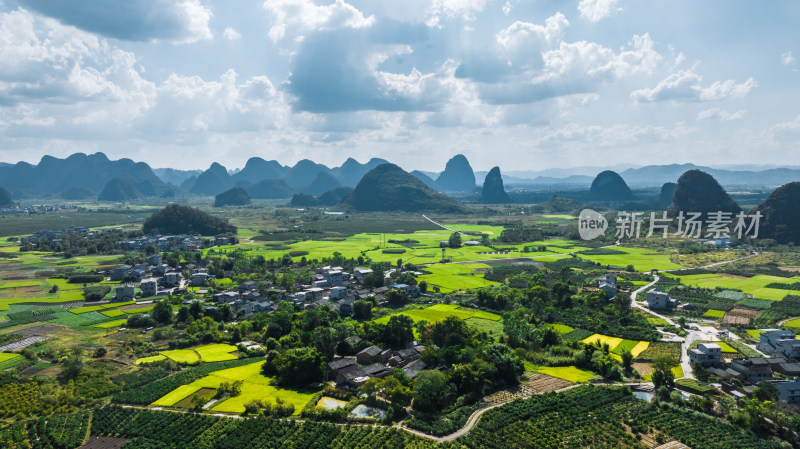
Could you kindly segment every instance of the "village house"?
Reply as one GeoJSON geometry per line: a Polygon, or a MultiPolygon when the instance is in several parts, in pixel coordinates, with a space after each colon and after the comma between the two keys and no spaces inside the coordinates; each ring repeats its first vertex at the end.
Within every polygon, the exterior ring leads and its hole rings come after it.
{"type": "Polygon", "coordinates": [[[731,361],[730,368],[742,374],[745,381],[754,384],[767,380],[771,380],[773,377],[770,364],[766,359],[758,357],[759,358],[753,358],[735,359],[731,361]]]}
{"type": "Polygon", "coordinates": [[[147,279],[143,279],[140,284],[140,287],[142,291],[142,297],[146,297],[155,296],[158,292],[158,281],[154,278],[149,278],[147,279]]]}
{"type": "Polygon", "coordinates": [[[161,258],[162,258],[161,254],[154,254],[150,256],[148,256],[147,261],[148,265],[153,266],[157,266],[161,264],[161,258]]]}
{"type": "Polygon", "coordinates": [[[420,295],[420,291],[419,287],[415,285],[401,284],[395,284],[390,287],[394,289],[405,292],[409,298],[415,298],[420,295]]]}
{"type": "Polygon", "coordinates": [[[180,274],[176,272],[168,272],[164,275],[165,284],[166,286],[175,287],[173,286],[178,286],[180,282],[180,274]]]}
{"type": "Polygon", "coordinates": [[[344,374],[345,383],[353,387],[359,387],[361,386],[372,377],[382,378],[392,374],[393,370],[380,363],[374,363],[353,371],[348,372],[344,374]]]}
{"type": "Polygon", "coordinates": [[[705,367],[707,367],[722,363],[722,358],[721,347],[715,343],[698,343],[697,348],[689,350],[689,357],[691,364],[700,363],[705,367]]]}
{"type": "Polygon", "coordinates": [[[370,275],[373,274],[373,270],[364,268],[356,268],[353,273],[353,276],[357,282],[362,282],[365,277],[370,275]]]}
{"type": "Polygon", "coordinates": [[[129,265],[122,265],[122,266],[112,269],[110,273],[110,281],[120,281],[134,268],[129,265]]]}
{"type": "Polygon", "coordinates": [[[670,298],[668,294],[657,289],[654,289],[647,292],[646,296],[646,300],[650,309],[674,309],[677,305],[677,300],[674,298],[670,298]]]}
{"type": "Polygon", "coordinates": [[[115,301],[130,301],[134,299],[135,293],[135,289],[134,285],[128,284],[123,285],[119,285],[115,287],[115,301]]]}
{"type": "Polygon", "coordinates": [[[345,374],[354,371],[358,369],[358,364],[354,358],[342,358],[338,359],[335,359],[327,363],[327,365],[329,376],[333,378],[338,385],[346,382],[345,374]]]}
{"type": "Polygon", "coordinates": [[[793,359],[800,360],[800,340],[796,340],[796,336],[792,331],[777,329],[768,329],[761,332],[759,343],[757,345],[757,349],[766,354],[777,356],[782,356],[788,359],[793,359]]]}
{"type": "MultiPolygon", "coordinates": [[[[370,364],[374,362],[381,359],[381,354],[384,352],[378,347],[373,345],[362,350],[356,355],[356,359],[359,364],[364,365],[370,364]]],[[[388,356],[386,360],[380,360],[385,362],[388,358],[388,356]]]]}
{"type": "Polygon", "coordinates": [[[329,292],[329,299],[332,301],[343,299],[347,297],[347,288],[342,286],[337,286],[332,288],[329,292]]]}
{"type": "Polygon", "coordinates": [[[778,401],[785,403],[800,403],[800,381],[796,380],[790,381],[776,381],[772,383],[776,388],[778,395],[778,401]]]}
{"type": "Polygon", "coordinates": [[[423,360],[417,359],[406,365],[403,369],[404,373],[408,378],[413,380],[419,373],[427,367],[427,365],[423,360]]]}
{"type": "Polygon", "coordinates": [[[214,301],[220,304],[228,303],[232,303],[239,300],[239,293],[235,291],[228,291],[224,292],[221,292],[213,295],[214,301]]]}

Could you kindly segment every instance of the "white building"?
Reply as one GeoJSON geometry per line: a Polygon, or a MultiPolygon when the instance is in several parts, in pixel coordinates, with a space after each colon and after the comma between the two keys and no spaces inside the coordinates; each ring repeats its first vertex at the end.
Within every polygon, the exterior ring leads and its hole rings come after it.
{"type": "Polygon", "coordinates": [[[333,301],[342,299],[346,297],[347,295],[347,288],[342,286],[336,286],[331,289],[329,295],[329,299],[333,301]]]}
{"type": "Polygon", "coordinates": [[[767,329],[762,331],[757,348],[766,354],[774,356],[782,356],[788,358],[800,359],[800,340],[796,340],[796,335],[791,331],[779,329],[767,329]]]}
{"type": "Polygon", "coordinates": [[[364,268],[356,268],[354,271],[353,275],[356,280],[360,282],[361,281],[367,276],[373,274],[373,270],[364,268]]]}
{"type": "Polygon", "coordinates": [[[134,299],[135,293],[135,286],[128,284],[123,285],[119,285],[115,287],[115,301],[130,301],[134,299]]]}
{"type": "Polygon", "coordinates": [[[140,287],[142,291],[142,296],[144,297],[155,296],[158,291],[158,281],[154,278],[148,278],[141,281],[140,287]]]}
{"type": "Polygon", "coordinates": [[[178,286],[180,282],[180,274],[176,272],[167,272],[165,275],[165,282],[166,286],[178,286]]]}
{"type": "Polygon", "coordinates": [[[203,286],[207,282],[209,275],[205,272],[199,272],[197,273],[193,273],[192,276],[191,280],[192,286],[203,286]]]}
{"type": "Polygon", "coordinates": [[[689,357],[691,364],[700,363],[705,367],[711,366],[722,362],[721,347],[715,343],[699,343],[696,349],[689,350],[689,357]]]}
{"type": "Polygon", "coordinates": [[[654,289],[647,292],[646,298],[648,305],[649,309],[671,309],[677,307],[677,300],[673,298],[670,298],[668,294],[657,289],[654,289]]]}

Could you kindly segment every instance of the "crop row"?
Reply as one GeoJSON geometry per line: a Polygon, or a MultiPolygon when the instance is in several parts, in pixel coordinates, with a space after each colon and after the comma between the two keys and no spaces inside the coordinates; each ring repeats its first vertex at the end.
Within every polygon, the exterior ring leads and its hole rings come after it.
{"type": "Polygon", "coordinates": [[[3,448],[12,449],[33,447],[39,449],[71,449],[81,446],[86,440],[88,436],[92,412],[88,409],[69,414],[53,415],[32,420],[19,421],[0,429],[0,444],[3,448]]]}
{"type": "Polygon", "coordinates": [[[406,448],[415,438],[394,429],[365,427],[341,427],[325,423],[284,421],[261,417],[241,420],[204,415],[123,408],[114,406],[97,409],[92,430],[93,434],[134,439],[128,447],[148,448],[153,447],[189,447],[197,449],[273,448],[290,446],[294,448],[406,448]]]}

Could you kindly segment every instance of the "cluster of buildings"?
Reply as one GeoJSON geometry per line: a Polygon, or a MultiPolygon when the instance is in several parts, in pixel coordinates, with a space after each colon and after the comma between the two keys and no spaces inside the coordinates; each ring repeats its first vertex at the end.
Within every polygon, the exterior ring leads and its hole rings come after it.
{"type": "Polygon", "coordinates": [[[0,208],[0,215],[11,215],[26,214],[48,212],[55,212],[79,208],[75,205],[49,205],[27,206],[14,205],[16,206],[0,208]]]}
{"type": "MultiPolygon", "coordinates": [[[[393,374],[394,369],[402,369],[407,377],[412,379],[428,366],[420,357],[425,348],[419,341],[408,342],[405,349],[394,351],[387,349],[382,349],[374,345],[363,349],[357,353],[355,357],[344,357],[333,360],[327,363],[327,371],[328,379],[333,380],[339,385],[357,388],[361,386],[371,378],[382,378],[393,374]]],[[[346,340],[349,345],[356,346],[361,339],[354,335],[346,340]]]]}
{"type": "MultiPolygon", "coordinates": [[[[769,356],[767,357],[754,357],[733,359],[729,361],[723,360],[721,346],[716,343],[698,343],[697,347],[688,351],[689,359],[692,364],[699,363],[708,368],[711,373],[726,381],[736,379],[754,385],[764,381],[769,381],[776,387],[780,401],[788,403],[800,403],[800,380],[775,380],[774,373],[779,373],[785,376],[800,376],[800,340],[796,340],[795,334],[789,331],[776,329],[769,329],[762,332],[757,348],[769,356]]],[[[723,390],[727,384],[732,391],[730,384],[723,383],[723,390]]]]}
{"type": "Polygon", "coordinates": [[[230,243],[229,239],[225,237],[210,238],[207,241],[200,237],[180,234],[178,235],[164,235],[144,236],[129,240],[119,241],[120,245],[123,250],[143,250],[148,247],[153,246],[157,248],[159,252],[172,251],[196,251],[204,247],[226,245],[230,243]]]}
{"type": "MultiPolygon", "coordinates": [[[[253,281],[243,283],[236,289],[214,294],[214,301],[219,304],[230,304],[237,313],[242,312],[246,315],[259,312],[271,312],[278,302],[285,301],[304,309],[312,309],[328,304],[335,310],[347,315],[352,314],[355,301],[374,297],[377,304],[385,306],[387,302],[385,295],[391,288],[403,291],[411,298],[418,297],[421,293],[417,285],[398,284],[368,289],[362,287],[361,282],[365,276],[373,272],[368,269],[356,268],[353,275],[343,271],[341,267],[326,267],[316,268],[310,284],[304,285],[300,291],[292,293],[269,287],[261,288],[253,281]]],[[[190,281],[191,285],[198,285],[207,274],[202,268],[195,268],[190,281]]]]}
{"type": "MultiPolygon", "coordinates": [[[[133,280],[137,281],[144,297],[169,295],[176,289],[182,287],[182,275],[166,264],[162,263],[160,253],[147,257],[147,262],[135,265],[122,265],[108,271],[110,281],[133,280]]],[[[136,285],[129,283],[115,286],[115,301],[128,301],[134,298],[136,285]]]]}
{"type": "Polygon", "coordinates": [[[40,230],[35,232],[30,236],[20,237],[19,241],[20,245],[31,244],[36,242],[41,239],[48,240],[55,244],[62,242],[65,237],[72,236],[81,236],[87,239],[91,240],[95,239],[97,235],[112,232],[121,232],[124,230],[120,227],[110,228],[103,228],[95,230],[91,230],[86,227],[72,226],[66,229],[48,230],[40,230]]]}

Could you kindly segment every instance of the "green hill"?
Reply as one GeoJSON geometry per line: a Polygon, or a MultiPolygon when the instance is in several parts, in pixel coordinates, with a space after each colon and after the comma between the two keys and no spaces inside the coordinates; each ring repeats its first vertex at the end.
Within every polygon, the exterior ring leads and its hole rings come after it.
{"type": "Polygon", "coordinates": [[[488,204],[501,204],[510,202],[509,197],[505,190],[499,167],[493,167],[486,176],[482,190],[482,202],[488,204]]]}
{"type": "Polygon", "coordinates": [[[278,199],[291,197],[296,191],[288,185],[284,179],[265,179],[249,186],[246,189],[251,198],[258,199],[278,199]]]}
{"type": "Polygon", "coordinates": [[[422,181],[393,164],[383,164],[366,173],[354,190],[342,201],[342,206],[358,211],[396,211],[415,212],[419,211],[456,212],[462,212],[466,209],[456,200],[434,191],[425,185],[422,181]]]}
{"type": "Polygon", "coordinates": [[[61,198],[69,200],[83,200],[95,197],[96,193],[85,187],[78,186],[76,187],[72,187],[61,193],[61,198]]]}
{"type": "Polygon", "coordinates": [[[120,201],[129,201],[143,197],[143,195],[132,181],[126,177],[116,178],[111,180],[106,184],[98,197],[98,200],[115,202],[120,201]]]}
{"type": "Polygon", "coordinates": [[[771,238],[782,244],[791,243],[800,244],[800,200],[800,182],[793,182],[784,185],[772,192],[769,197],[756,207],[753,212],[758,211],[763,215],[760,222],[759,238],[771,238]]]}
{"type": "Polygon", "coordinates": [[[614,171],[607,170],[598,174],[592,183],[590,190],[590,195],[593,200],[610,201],[624,201],[633,199],[634,197],[629,187],[622,177],[614,171]]]}
{"type": "Polygon", "coordinates": [[[186,234],[217,235],[227,233],[236,233],[237,228],[226,221],[208,214],[199,209],[175,204],[170,204],[160,211],[148,218],[143,225],[143,232],[147,234],[186,234]]]}
{"type": "Polygon", "coordinates": [[[2,187],[0,187],[0,207],[5,207],[10,206],[14,204],[12,200],[11,199],[11,194],[6,190],[2,187]]]}
{"type": "Polygon", "coordinates": [[[699,170],[689,170],[680,177],[674,192],[672,204],[669,209],[670,216],[676,216],[681,210],[685,213],[698,212],[702,213],[703,219],[707,219],[709,212],[721,211],[735,214],[742,210],[739,206],[710,174],[699,170]]]}
{"type": "Polygon", "coordinates": [[[214,207],[235,206],[240,206],[250,204],[250,196],[244,188],[240,187],[234,187],[215,196],[214,207]]]}

